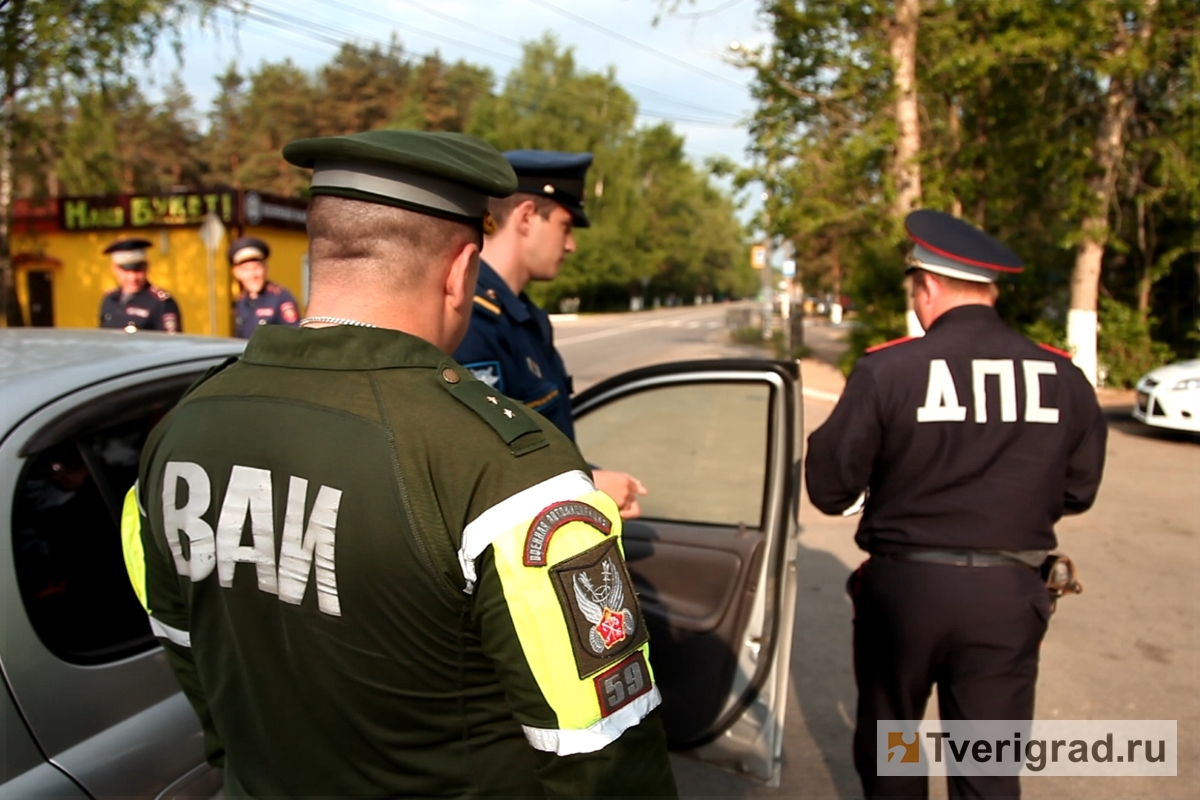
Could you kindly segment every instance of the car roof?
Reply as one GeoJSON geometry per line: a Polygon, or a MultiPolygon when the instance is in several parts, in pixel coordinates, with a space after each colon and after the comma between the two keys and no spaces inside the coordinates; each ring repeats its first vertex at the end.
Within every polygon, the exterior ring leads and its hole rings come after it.
{"type": "Polygon", "coordinates": [[[145,332],[129,333],[117,330],[57,329],[0,329],[0,429],[0,438],[4,437],[13,425],[52,400],[86,386],[117,377],[173,364],[208,361],[240,354],[246,344],[242,340],[145,332]]]}

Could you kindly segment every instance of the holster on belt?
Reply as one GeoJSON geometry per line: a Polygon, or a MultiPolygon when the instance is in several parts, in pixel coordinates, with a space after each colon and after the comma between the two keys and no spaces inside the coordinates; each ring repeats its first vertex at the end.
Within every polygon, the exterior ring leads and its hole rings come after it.
{"type": "Polygon", "coordinates": [[[1084,588],[1078,578],[1078,573],[1075,565],[1071,558],[1061,553],[1052,553],[1047,555],[1040,568],[1040,572],[1046,583],[1051,601],[1051,610],[1055,608],[1057,599],[1066,594],[1081,594],[1084,588]]]}

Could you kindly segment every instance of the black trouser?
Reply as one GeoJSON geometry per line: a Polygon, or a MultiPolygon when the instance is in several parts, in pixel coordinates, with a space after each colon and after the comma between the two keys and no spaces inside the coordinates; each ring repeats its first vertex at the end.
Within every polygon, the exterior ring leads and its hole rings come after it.
{"type": "MultiPolygon", "coordinates": [[[[876,724],[879,719],[922,720],[933,683],[937,684],[941,719],[1032,720],[1039,651],[1051,611],[1047,588],[1036,571],[1019,566],[962,567],[873,557],[850,580],[855,609],[854,660],[859,695],[854,750],[855,762],[867,797],[928,797],[927,777],[878,777],[876,763],[876,724]]],[[[1020,797],[1019,779],[1015,777],[949,777],[950,797],[1020,797]]]]}

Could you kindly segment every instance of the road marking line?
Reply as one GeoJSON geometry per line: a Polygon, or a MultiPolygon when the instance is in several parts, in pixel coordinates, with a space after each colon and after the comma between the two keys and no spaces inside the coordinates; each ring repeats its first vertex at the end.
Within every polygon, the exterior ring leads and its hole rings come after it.
{"type": "Polygon", "coordinates": [[[554,345],[558,346],[608,337],[618,335],[640,329],[650,327],[658,327],[663,325],[665,321],[652,321],[619,328],[603,330],[585,334],[581,334],[556,340],[554,345]]]}
{"type": "Polygon", "coordinates": [[[805,397],[826,402],[837,403],[841,394],[828,392],[807,387],[803,387],[802,392],[805,397]]]}
{"type": "Polygon", "coordinates": [[[680,327],[684,321],[659,319],[660,320],[647,321],[626,326],[576,335],[555,340],[555,345],[560,346],[599,339],[622,334],[645,328],[666,326],[671,327],[680,327]]]}

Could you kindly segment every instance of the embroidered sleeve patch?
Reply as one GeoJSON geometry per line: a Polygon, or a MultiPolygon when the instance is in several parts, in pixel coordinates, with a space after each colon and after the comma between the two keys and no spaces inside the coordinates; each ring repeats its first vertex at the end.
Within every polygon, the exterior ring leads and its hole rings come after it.
{"type": "Polygon", "coordinates": [[[612,523],[605,515],[591,505],[577,501],[566,501],[553,504],[542,511],[530,525],[525,541],[523,562],[526,567],[543,566],[547,565],[547,553],[550,540],[554,533],[568,523],[577,521],[586,522],[606,535],[611,533],[612,523]]]}
{"type": "Polygon", "coordinates": [[[649,670],[642,652],[638,651],[617,665],[598,674],[594,679],[594,683],[602,717],[607,717],[624,707],[637,698],[649,692],[652,687],[649,670]]]}
{"type": "Polygon", "coordinates": [[[552,580],[571,633],[571,643],[579,675],[581,679],[613,665],[628,653],[647,641],[648,634],[638,606],[629,574],[618,548],[616,539],[611,539],[551,568],[552,580]]]}
{"type": "Polygon", "coordinates": [[[477,362],[463,365],[477,378],[491,388],[501,392],[505,390],[501,368],[499,361],[488,361],[486,362],[477,362]]]}

